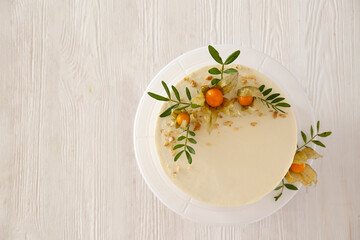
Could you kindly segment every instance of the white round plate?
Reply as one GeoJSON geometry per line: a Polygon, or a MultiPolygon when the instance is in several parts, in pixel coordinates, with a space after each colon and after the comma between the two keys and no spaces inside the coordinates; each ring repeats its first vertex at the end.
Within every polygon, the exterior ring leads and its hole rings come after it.
{"type": "MultiPolygon", "coordinates": [[[[155,128],[160,109],[162,102],[156,101],[148,96],[146,92],[150,91],[165,96],[166,94],[160,82],[164,81],[169,85],[174,85],[179,81],[192,72],[204,66],[214,64],[215,62],[208,52],[207,47],[202,47],[188,52],[173,60],[156,75],[147,88],[140,101],[137,111],[134,124],[134,144],[135,154],[140,171],[147,184],[154,194],[169,208],[178,214],[190,220],[202,223],[210,224],[233,225],[233,224],[242,225],[257,221],[265,217],[270,215],[282,207],[296,194],[296,191],[284,190],[282,197],[276,203],[273,198],[278,192],[271,192],[260,200],[247,205],[235,207],[217,207],[205,204],[194,199],[180,190],[166,175],[162,168],[158,158],[155,143],[155,128]]],[[[241,53],[234,63],[243,65],[254,69],[264,74],[274,81],[282,90],[286,94],[287,100],[292,106],[296,118],[298,133],[301,130],[307,130],[311,124],[314,124],[314,115],[312,108],[302,87],[292,74],[278,62],[264,54],[255,50],[235,45],[214,45],[224,59],[239,48],[241,53]]],[[[298,142],[302,142],[300,134],[298,136],[298,142]]]]}

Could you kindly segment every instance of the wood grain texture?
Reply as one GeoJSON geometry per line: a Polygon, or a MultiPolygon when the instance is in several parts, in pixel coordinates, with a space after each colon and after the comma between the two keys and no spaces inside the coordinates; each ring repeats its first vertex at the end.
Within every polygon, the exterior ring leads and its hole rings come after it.
{"type": "Polygon", "coordinates": [[[79,0],[51,1],[41,0],[0,1],[0,132],[2,137],[0,144],[0,239],[226,239],[360,239],[360,193],[358,185],[360,181],[360,2],[356,0],[280,1],[258,0],[201,1],[129,0],[113,1],[79,0]],[[305,88],[323,128],[332,130],[334,134],[328,140],[324,158],[313,165],[319,174],[319,185],[309,188],[303,188],[285,207],[268,218],[245,227],[204,226],[184,220],[160,203],[145,184],[136,166],[132,143],[132,130],[136,107],[141,96],[153,76],[172,59],[185,52],[210,43],[219,44],[239,44],[257,49],[278,60],[296,76],[305,88]]]}

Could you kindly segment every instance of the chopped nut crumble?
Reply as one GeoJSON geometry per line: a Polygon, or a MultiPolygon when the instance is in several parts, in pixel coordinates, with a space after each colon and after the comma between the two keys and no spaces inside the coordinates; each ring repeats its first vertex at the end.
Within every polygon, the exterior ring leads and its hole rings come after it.
{"type": "Polygon", "coordinates": [[[273,118],[276,119],[278,114],[278,112],[276,110],[273,114],[273,118]]]}
{"type": "Polygon", "coordinates": [[[195,127],[194,127],[193,131],[196,131],[200,130],[201,125],[199,124],[201,123],[195,123],[195,127]]]}
{"type": "Polygon", "coordinates": [[[232,121],[226,121],[222,124],[225,126],[230,126],[231,127],[233,123],[232,121]]]}
{"type": "Polygon", "coordinates": [[[193,79],[190,83],[190,84],[192,87],[196,87],[197,85],[197,84],[193,79]]]}

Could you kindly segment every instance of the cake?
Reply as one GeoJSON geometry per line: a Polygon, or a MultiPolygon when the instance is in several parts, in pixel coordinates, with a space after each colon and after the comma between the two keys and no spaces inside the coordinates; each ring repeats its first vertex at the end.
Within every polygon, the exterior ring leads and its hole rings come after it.
{"type": "Polygon", "coordinates": [[[256,70],[240,65],[232,65],[226,64],[222,70],[222,65],[207,66],[200,69],[183,78],[173,87],[164,86],[169,91],[171,101],[164,101],[155,131],[155,138],[159,160],[166,174],[174,185],[193,198],[210,205],[219,206],[240,206],[257,201],[273,190],[282,180],[291,165],[296,151],[297,137],[296,121],[290,105],[286,101],[286,97],[278,86],[270,79],[256,70]],[[211,88],[222,93],[223,100],[221,104],[216,107],[216,98],[212,103],[207,93],[211,88]],[[178,122],[179,114],[188,115],[183,122],[178,122]],[[210,69],[219,69],[223,76],[217,76],[218,71],[210,69]],[[239,101],[249,99],[248,103],[239,101]],[[215,78],[220,77],[220,81],[215,78]]]}

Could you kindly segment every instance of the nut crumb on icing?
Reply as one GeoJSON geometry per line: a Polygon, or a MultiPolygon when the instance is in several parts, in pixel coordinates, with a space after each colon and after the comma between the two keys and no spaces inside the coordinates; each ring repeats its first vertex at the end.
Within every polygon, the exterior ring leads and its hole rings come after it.
{"type": "Polygon", "coordinates": [[[233,123],[232,121],[226,121],[222,124],[225,126],[227,126],[231,127],[233,123]]]}
{"type": "Polygon", "coordinates": [[[276,110],[273,114],[273,118],[276,119],[278,115],[278,112],[276,110]]]}
{"type": "Polygon", "coordinates": [[[197,84],[193,79],[190,83],[190,84],[192,87],[196,87],[197,85],[197,84]]]}

